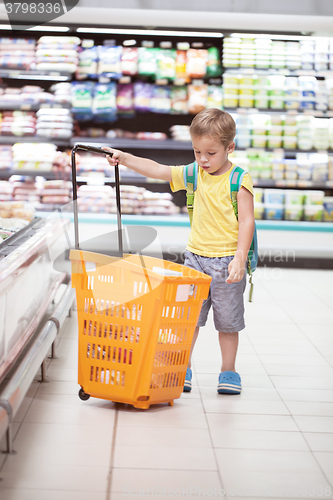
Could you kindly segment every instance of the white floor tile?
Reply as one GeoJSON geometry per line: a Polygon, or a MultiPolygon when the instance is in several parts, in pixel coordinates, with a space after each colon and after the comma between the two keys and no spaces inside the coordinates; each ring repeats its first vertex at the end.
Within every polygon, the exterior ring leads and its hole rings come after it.
{"type": "Polygon", "coordinates": [[[304,432],[303,435],[309,446],[312,451],[333,452],[333,433],[329,434],[330,433],[316,433],[304,432]]]}
{"type": "Polygon", "coordinates": [[[272,496],[298,498],[305,492],[308,496],[314,490],[314,498],[320,497],[320,488],[329,488],[330,485],[310,451],[288,451],[217,449],[216,453],[223,484],[227,494],[232,495],[251,496],[255,498],[268,498],[272,496]]]}
{"type": "Polygon", "coordinates": [[[218,489],[222,488],[219,473],[216,471],[208,471],[202,470],[190,471],[182,469],[166,470],[152,469],[133,469],[125,468],[123,469],[115,468],[113,473],[112,484],[112,492],[117,492],[121,493],[126,497],[132,498],[141,492],[142,496],[148,496],[154,494],[161,497],[176,496],[176,491],[181,491],[181,496],[198,496],[200,493],[207,492],[211,489],[218,489]],[[163,492],[170,492],[169,495],[163,492]]]}
{"type": "Polygon", "coordinates": [[[63,500],[105,500],[105,495],[104,491],[75,491],[40,489],[29,489],[23,488],[19,489],[15,488],[1,488],[1,500],[63,500]]]}
{"type": "Polygon", "coordinates": [[[246,304],[246,328],[241,332],[236,368],[242,379],[243,390],[240,395],[217,395],[217,381],[221,366],[221,354],[211,312],[205,327],[201,329],[193,357],[193,389],[176,400],[172,408],[166,404],[153,405],[146,411],[96,398],[83,402],[78,398],[77,317],[75,310],[56,339],[56,359],[47,361],[49,383],[39,384],[39,372],[14,419],[13,429],[15,456],[0,455],[0,500],[121,500],[125,498],[190,496],[197,500],[212,496],[237,500],[246,498],[280,500],[320,498],[332,498],[333,472],[333,271],[259,268],[256,273],[254,302],[246,304]]]}
{"type": "Polygon", "coordinates": [[[252,430],[259,431],[257,430],[268,431],[297,431],[298,428],[294,420],[291,416],[277,415],[251,414],[230,414],[208,413],[207,416],[208,423],[211,430],[220,429],[220,428],[234,430],[252,430]]]}
{"type": "Polygon", "coordinates": [[[305,416],[293,415],[295,421],[302,433],[303,432],[320,432],[333,433],[333,421],[332,417],[314,416],[305,416]]]}

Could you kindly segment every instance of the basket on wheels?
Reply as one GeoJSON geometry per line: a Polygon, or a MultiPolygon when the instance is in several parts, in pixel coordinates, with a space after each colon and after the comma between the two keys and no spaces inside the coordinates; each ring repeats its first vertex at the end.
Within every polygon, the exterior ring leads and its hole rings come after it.
{"type": "Polygon", "coordinates": [[[208,296],[211,277],[190,268],[163,260],[141,255],[123,254],[119,176],[118,164],[115,168],[119,254],[115,257],[79,249],[79,240],[75,153],[78,149],[106,155],[113,153],[91,146],[77,144],[72,151],[72,167],[75,249],[69,250],[72,269],[72,285],[76,291],[79,339],[78,364],[78,382],[81,387],[79,393],[80,399],[85,400],[92,396],[113,401],[132,404],[137,408],[147,409],[151,404],[166,403],[173,405],[174,399],[179,398],[183,389],[193,335],[203,301],[208,296]]]}
{"type": "Polygon", "coordinates": [[[199,272],[181,265],[150,257],[134,255],[125,255],[123,260],[95,253],[78,250],[71,250],[70,257],[72,264],[72,283],[76,290],[78,315],[79,349],[78,381],[81,386],[80,394],[81,400],[92,396],[113,401],[132,404],[137,408],[147,409],[151,404],[162,403],[173,404],[173,400],[179,398],[183,389],[193,334],[203,301],[208,295],[211,278],[199,272]],[[160,274],[162,268],[170,275],[160,274]],[[87,263],[94,268],[88,271],[87,263]]]}

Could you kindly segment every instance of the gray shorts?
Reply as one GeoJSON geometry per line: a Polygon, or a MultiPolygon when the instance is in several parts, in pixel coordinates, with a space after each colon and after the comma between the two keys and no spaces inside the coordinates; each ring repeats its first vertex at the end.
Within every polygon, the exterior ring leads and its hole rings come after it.
{"type": "Polygon", "coordinates": [[[212,305],[214,323],[216,330],[223,332],[230,333],[237,332],[245,328],[244,317],[244,301],[243,297],[246,285],[246,271],[243,278],[240,282],[228,284],[226,281],[228,274],[228,266],[234,256],[210,258],[194,254],[186,249],[184,265],[202,272],[212,277],[212,280],[208,297],[203,303],[197,325],[199,327],[206,325],[209,309],[212,305]]]}

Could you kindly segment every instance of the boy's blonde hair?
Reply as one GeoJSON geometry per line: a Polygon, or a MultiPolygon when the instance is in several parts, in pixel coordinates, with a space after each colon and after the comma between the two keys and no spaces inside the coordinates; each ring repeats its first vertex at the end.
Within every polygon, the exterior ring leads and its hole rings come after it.
{"type": "Polygon", "coordinates": [[[190,134],[192,138],[196,137],[207,136],[211,137],[221,142],[226,149],[233,141],[236,134],[236,126],[235,122],[229,113],[215,108],[209,108],[198,113],[194,118],[190,126],[190,134]]]}

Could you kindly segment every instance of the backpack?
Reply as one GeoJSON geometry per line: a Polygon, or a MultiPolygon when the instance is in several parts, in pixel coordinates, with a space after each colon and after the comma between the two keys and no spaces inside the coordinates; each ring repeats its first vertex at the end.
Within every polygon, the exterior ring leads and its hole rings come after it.
{"type": "MultiPolygon", "coordinates": [[[[185,166],[184,171],[184,181],[187,192],[186,194],[187,200],[187,207],[190,221],[190,225],[192,225],[195,192],[197,188],[198,166],[197,161],[185,166]]],[[[234,166],[229,176],[231,201],[236,218],[238,221],[238,212],[237,195],[241,185],[244,176],[247,172],[238,166],[234,166]]],[[[253,237],[248,254],[248,261],[247,272],[249,275],[250,290],[249,295],[249,301],[252,302],[253,289],[252,274],[257,269],[258,253],[257,230],[255,225],[253,237]]]]}

